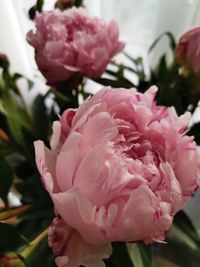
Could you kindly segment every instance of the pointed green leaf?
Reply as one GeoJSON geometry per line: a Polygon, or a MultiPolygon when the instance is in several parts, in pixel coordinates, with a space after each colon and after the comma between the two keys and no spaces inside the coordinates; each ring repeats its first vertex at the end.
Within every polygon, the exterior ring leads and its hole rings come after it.
{"type": "Polygon", "coordinates": [[[0,68],[2,68],[4,72],[8,73],[9,69],[9,65],[10,65],[9,61],[6,55],[1,53],[0,54],[0,68]]]}
{"type": "Polygon", "coordinates": [[[13,181],[14,175],[13,177],[13,172],[11,168],[5,159],[1,156],[0,157],[0,199],[1,197],[6,204],[7,204],[7,196],[13,181]]]}
{"type": "Polygon", "coordinates": [[[180,239],[184,241],[193,248],[197,248],[200,249],[200,237],[195,228],[193,224],[190,219],[184,211],[180,211],[174,218],[172,230],[174,234],[176,234],[180,239]]]}
{"type": "Polygon", "coordinates": [[[152,254],[151,247],[152,246],[143,244],[135,243],[127,243],[127,248],[131,259],[135,267],[152,267],[152,254]]]}
{"type": "Polygon", "coordinates": [[[168,37],[170,45],[170,47],[172,50],[173,52],[176,46],[176,42],[173,35],[171,34],[173,33],[167,32],[166,32],[162,34],[157,38],[156,39],[152,44],[149,49],[148,52],[150,53],[159,42],[164,36],[168,37]]]}
{"type": "Polygon", "coordinates": [[[30,8],[28,14],[29,12],[29,18],[32,20],[34,20],[37,10],[38,12],[42,12],[43,7],[44,3],[44,0],[37,0],[36,4],[30,8]]]}
{"type": "Polygon", "coordinates": [[[6,115],[8,124],[13,136],[14,136],[15,140],[20,144],[24,144],[23,128],[28,129],[32,128],[31,127],[29,118],[26,112],[22,107],[20,104],[19,100],[16,95],[5,88],[2,98],[0,111],[6,115]]]}
{"type": "Polygon", "coordinates": [[[38,95],[35,99],[32,106],[33,117],[33,121],[36,133],[37,133],[37,138],[44,140],[44,141],[47,140],[49,132],[49,118],[47,113],[47,109],[44,102],[44,98],[42,95],[38,95]]]}

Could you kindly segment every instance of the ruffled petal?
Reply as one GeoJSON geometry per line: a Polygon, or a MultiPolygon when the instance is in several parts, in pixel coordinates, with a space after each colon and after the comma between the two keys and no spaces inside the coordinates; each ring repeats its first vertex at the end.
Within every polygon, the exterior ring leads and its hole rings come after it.
{"type": "Polygon", "coordinates": [[[82,265],[86,267],[105,267],[105,264],[103,263],[103,259],[107,258],[111,255],[112,251],[112,247],[109,243],[101,244],[92,244],[85,241],[79,234],[79,233],[67,225],[61,218],[57,217],[54,220],[49,230],[49,244],[53,249],[55,255],[57,256],[55,261],[58,267],[78,267],[82,265]]]}

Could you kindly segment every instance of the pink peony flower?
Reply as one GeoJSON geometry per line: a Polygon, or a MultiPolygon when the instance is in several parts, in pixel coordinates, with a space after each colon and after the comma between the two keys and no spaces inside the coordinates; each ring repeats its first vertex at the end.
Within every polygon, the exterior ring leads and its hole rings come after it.
{"type": "Polygon", "coordinates": [[[40,70],[47,80],[50,85],[55,84],[61,81],[69,79],[73,74],[78,73],[92,77],[98,77],[102,75],[111,59],[124,48],[124,43],[118,41],[119,34],[116,22],[112,21],[109,24],[98,18],[89,17],[83,9],[72,8],[63,12],[58,10],[37,14],[36,19],[36,32],[30,31],[27,35],[27,40],[35,49],[35,56],[36,62],[40,70]]]}
{"type": "Polygon", "coordinates": [[[75,267],[82,265],[90,267],[104,266],[100,259],[108,256],[111,252],[109,243],[113,241],[138,241],[142,240],[146,243],[157,242],[162,242],[172,222],[173,216],[181,209],[197,187],[199,171],[199,161],[198,150],[193,138],[185,135],[190,118],[189,112],[178,117],[173,107],[169,108],[157,106],[154,99],[157,89],[153,87],[143,94],[134,89],[113,89],[108,87],[101,90],[94,96],[86,101],[76,110],[70,109],[65,111],[59,121],[54,122],[51,143],[51,150],[46,147],[42,141],[35,142],[36,162],[46,188],[54,203],[56,211],[60,218],[55,220],[50,231],[50,243],[56,255],[58,267],[75,267]]]}
{"type": "Polygon", "coordinates": [[[196,75],[200,75],[200,27],[191,30],[185,33],[181,38],[176,48],[176,56],[179,63],[187,67],[187,68],[192,70],[196,75]]]}

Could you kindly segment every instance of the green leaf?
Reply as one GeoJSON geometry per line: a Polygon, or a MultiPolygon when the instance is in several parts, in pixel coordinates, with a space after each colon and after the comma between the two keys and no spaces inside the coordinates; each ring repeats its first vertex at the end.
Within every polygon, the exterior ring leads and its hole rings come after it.
{"type": "Polygon", "coordinates": [[[126,78],[124,76],[124,68],[122,64],[120,67],[119,65],[119,68],[117,72],[107,69],[106,72],[108,74],[112,76],[116,79],[117,77],[117,81],[121,81],[119,82],[126,84],[130,87],[132,86],[132,87],[134,86],[132,82],[131,82],[126,78]]]}
{"type": "Polygon", "coordinates": [[[99,79],[94,79],[94,81],[101,84],[105,86],[111,86],[115,88],[121,88],[119,87],[129,88],[133,87],[133,85],[130,81],[126,80],[127,81],[123,80],[115,80],[104,78],[97,78],[99,79]]]}
{"type": "Polygon", "coordinates": [[[26,266],[29,267],[43,266],[44,267],[56,267],[55,260],[52,250],[48,245],[47,238],[42,241],[26,260],[26,266]]]}
{"type": "Polygon", "coordinates": [[[197,250],[192,248],[182,240],[174,236],[173,237],[171,232],[170,235],[167,240],[167,244],[155,244],[154,247],[154,256],[156,260],[158,258],[157,257],[168,260],[164,261],[165,265],[160,261],[155,260],[154,263],[153,267],[164,267],[162,266],[171,267],[199,267],[200,257],[199,249],[197,250]]]}
{"type": "Polygon", "coordinates": [[[28,12],[29,16],[30,19],[33,20],[34,20],[36,13],[36,6],[32,6],[29,10],[28,12]]]}
{"type": "Polygon", "coordinates": [[[9,61],[6,55],[1,53],[0,54],[0,68],[4,69],[3,70],[3,72],[8,73],[9,69],[9,65],[10,65],[9,61]]]}
{"type": "Polygon", "coordinates": [[[24,78],[22,77],[24,76],[19,73],[14,73],[13,78],[14,81],[17,81],[19,79],[24,78]]]}
{"type": "Polygon", "coordinates": [[[186,214],[184,211],[180,211],[174,218],[173,223],[174,227],[175,225],[174,230],[173,228],[175,234],[178,234],[179,238],[186,242],[187,244],[191,244],[191,247],[200,249],[200,237],[197,232],[193,224],[190,219],[186,214]]]}
{"type": "Polygon", "coordinates": [[[127,246],[130,257],[135,267],[152,267],[152,254],[151,247],[152,246],[143,244],[135,243],[127,243],[127,246]]]}
{"type": "Polygon", "coordinates": [[[11,92],[5,88],[3,92],[2,100],[1,104],[2,106],[0,111],[6,115],[8,124],[13,136],[17,142],[18,143],[24,145],[23,127],[24,128],[30,130],[31,127],[29,118],[26,112],[21,106],[19,100],[16,95],[11,92]]]}
{"type": "Polygon", "coordinates": [[[170,47],[172,50],[173,52],[176,46],[176,42],[173,35],[171,34],[173,33],[167,32],[166,32],[162,34],[157,38],[156,39],[152,44],[149,49],[148,52],[150,53],[160,41],[162,38],[166,36],[167,38],[168,36],[170,47]]]}
{"type": "Polygon", "coordinates": [[[164,55],[160,57],[160,59],[156,72],[157,70],[157,77],[158,75],[157,79],[162,81],[162,80],[166,79],[167,68],[166,55],[164,55]]]}
{"type": "Polygon", "coordinates": [[[19,218],[23,220],[36,219],[40,218],[41,219],[53,218],[54,216],[53,205],[51,199],[47,193],[46,192],[45,196],[41,197],[37,202],[19,216],[19,218]]]}
{"type": "Polygon", "coordinates": [[[38,12],[42,12],[43,7],[44,3],[44,0],[37,0],[36,5],[35,5],[30,8],[28,14],[29,12],[29,18],[32,20],[34,20],[37,10],[38,12]]]}
{"type": "Polygon", "coordinates": [[[14,82],[22,78],[24,78],[27,82],[29,91],[30,90],[31,90],[34,84],[33,81],[32,81],[21,74],[17,73],[16,72],[13,76],[13,78],[14,82]]]}
{"type": "Polygon", "coordinates": [[[37,11],[42,12],[42,9],[44,4],[44,0],[37,0],[36,7],[37,11]]]}
{"type": "Polygon", "coordinates": [[[31,90],[34,84],[32,80],[31,82],[31,80],[26,78],[28,85],[28,89],[31,90]]]}
{"type": "Polygon", "coordinates": [[[14,175],[13,177],[13,172],[10,166],[5,159],[1,156],[0,157],[0,196],[7,205],[7,196],[13,181],[14,175]]]}
{"type": "MultiPolygon", "coordinates": [[[[15,186],[17,190],[21,195],[22,196],[21,201],[22,203],[26,204],[30,204],[37,201],[41,198],[39,197],[46,195],[46,193],[41,183],[40,176],[36,175],[32,175],[34,176],[26,176],[28,179],[23,180],[19,181],[15,184],[15,186]]],[[[26,167],[22,166],[23,169],[26,167]]]]}
{"type": "Polygon", "coordinates": [[[75,4],[73,4],[77,7],[79,7],[83,5],[83,0],[75,0],[75,4]]]}
{"type": "Polygon", "coordinates": [[[5,223],[0,222],[0,252],[2,253],[15,250],[19,247],[23,245],[27,244],[27,243],[26,239],[22,236],[20,234],[16,229],[15,227],[5,223]]]}
{"type": "Polygon", "coordinates": [[[167,259],[166,259],[162,257],[157,257],[155,260],[153,267],[182,267],[179,265],[177,265],[167,259]]]}
{"type": "Polygon", "coordinates": [[[37,138],[42,140],[45,141],[48,139],[49,129],[49,118],[47,114],[47,109],[44,102],[44,97],[40,95],[38,95],[35,99],[32,106],[33,118],[34,127],[37,134],[37,138]]]}
{"type": "Polygon", "coordinates": [[[119,69],[121,65],[125,71],[126,70],[127,70],[134,73],[134,74],[138,74],[137,71],[138,70],[136,70],[131,67],[120,64],[115,63],[117,62],[112,61],[110,64],[111,64],[118,67],[119,69]]]}
{"type": "Polygon", "coordinates": [[[14,152],[10,151],[9,155],[6,156],[6,159],[12,168],[16,168],[20,166],[21,165],[26,162],[26,158],[21,154],[19,153],[21,152],[14,152]]]}

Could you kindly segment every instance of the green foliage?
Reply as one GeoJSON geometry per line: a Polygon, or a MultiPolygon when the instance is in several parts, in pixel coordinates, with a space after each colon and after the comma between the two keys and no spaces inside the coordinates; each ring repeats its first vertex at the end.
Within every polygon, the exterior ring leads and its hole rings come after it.
{"type": "Polygon", "coordinates": [[[75,4],[73,4],[77,7],[79,7],[83,5],[83,0],[75,0],[75,4]]]}
{"type": "Polygon", "coordinates": [[[0,196],[6,204],[8,204],[7,197],[9,191],[13,181],[14,177],[13,172],[7,161],[1,156],[0,157],[0,172],[1,170],[0,179],[0,196]]]}
{"type": "Polygon", "coordinates": [[[38,12],[42,12],[43,7],[44,3],[44,0],[37,0],[36,5],[34,5],[34,6],[30,8],[28,14],[29,12],[29,18],[32,20],[34,20],[37,10],[38,12]]]}
{"type": "Polygon", "coordinates": [[[49,119],[47,112],[47,108],[46,108],[44,100],[45,100],[43,96],[39,95],[37,95],[34,101],[32,106],[33,122],[36,133],[38,139],[43,139],[41,140],[47,141],[49,134],[50,130],[50,126],[49,119]]]}
{"type": "Polygon", "coordinates": [[[22,213],[22,214],[18,217],[23,220],[42,219],[51,219],[54,217],[53,206],[51,199],[47,193],[45,192],[44,191],[44,196],[42,197],[37,201],[28,209],[22,213]]]}
{"type": "Polygon", "coordinates": [[[105,86],[110,86],[114,88],[119,88],[123,86],[124,88],[128,88],[133,87],[132,83],[131,82],[127,82],[126,80],[126,83],[123,79],[123,81],[119,80],[114,80],[106,78],[97,78],[99,79],[95,79],[95,81],[105,86]]]}
{"type": "Polygon", "coordinates": [[[40,244],[40,246],[37,246],[33,253],[31,253],[29,257],[28,256],[25,262],[26,264],[26,267],[33,267],[37,266],[50,267],[56,267],[55,260],[51,249],[48,245],[47,238],[45,238],[40,244]]]}
{"type": "Polygon", "coordinates": [[[196,247],[196,249],[200,249],[200,237],[197,232],[193,224],[190,219],[185,212],[181,211],[175,216],[174,221],[174,232],[182,236],[182,239],[186,242],[190,244],[194,244],[191,246],[196,247]]]}
{"type": "Polygon", "coordinates": [[[2,92],[1,103],[1,107],[0,112],[1,112],[6,116],[8,125],[11,133],[17,143],[23,145],[24,143],[24,137],[23,130],[25,129],[30,130],[31,128],[31,123],[27,113],[26,112],[23,107],[19,104],[19,100],[17,96],[11,91],[10,91],[5,88],[4,88],[2,92]]]}
{"type": "Polygon", "coordinates": [[[173,35],[171,34],[173,33],[167,32],[164,33],[157,37],[155,41],[153,42],[148,51],[150,53],[160,41],[162,38],[166,36],[168,38],[170,47],[173,52],[174,52],[174,51],[176,47],[176,42],[173,35]]]}
{"type": "Polygon", "coordinates": [[[4,223],[0,222],[0,252],[2,253],[10,251],[14,251],[19,247],[23,246],[23,245],[27,244],[27,240],[20,234],[16,228],[11,225],[4,223]]]}
{"type": "Polygon", "coordinates": [[[9,69],[9,64],[10,66],[9,61],[6,55],[4,54],[0,54],[0,68],[4,69],[3,70],[3,73],[7,73],[9,69]]]}
{"type": "Polygon", "coordinates": [[[148,246],[141,243],[128,243],[127,246],[129,254],[133,263],[134,267],[152,267],[152,254],[151,247],[149,244],[148,246]]]}
{"type": "Polygon", "coordinates": [[[34,202],[38,200],[38,198],[39,198],[45,194],[46,196],[46,191],[44,191],[44,189],[41,184],[40,176],[37,174],[34,175],[26,178],[28,178],[29,179],[18,180],[15,182],[15,186],[17,190],[21,195],[22,196],[21,201],[24,204],[29,204],[34,202]]]}

